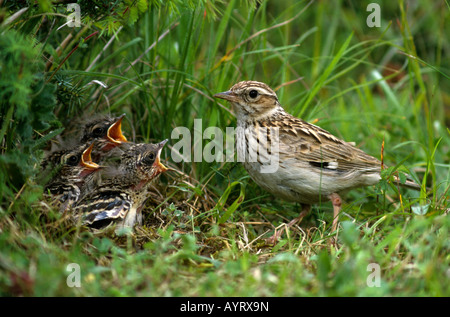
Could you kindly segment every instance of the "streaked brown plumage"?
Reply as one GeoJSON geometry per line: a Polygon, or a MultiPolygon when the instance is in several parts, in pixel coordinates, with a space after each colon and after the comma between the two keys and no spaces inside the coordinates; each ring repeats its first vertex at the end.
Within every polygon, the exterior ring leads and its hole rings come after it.
{"type": "Polygon", "coordinates": [[[84,185],[91,180],[95,172],[99,170],[100,166],[92,161],[91,156],[91,152],[93,148],[93,143],[88,146],[84,145],[70,148],[61,149],[53,153],[48,158],[50,166],[58,169],[55,175],[45,187],[44,190],[52,196],[54,200],[61,204],[60,207],[60,211],[64,211],[71,207],[79,199],[82,194],[82,190],[84,185]]]}
{"type": "Polygon", "coordinates": [[[153,180],[168,169],[160,162],[160,153],[167,140],[156,144],[132,144],[121,156],[119,165],[114,169],[106,169],[102,175],[101,182],[88,194],[77,203],[74,209],[76,220],[81,219],[82,224],[97,228],[102,228],[114,222],[119,224],[120,226],[133,227],[136,222],[141,223],[141,210],[147,198],[150,185],[153,180]]]}
{"type": "MultiPolygon", "coordinates": [[[[338,216],[341,205],[340,194],[352,188],[376,184],[380,180],[381,162],[377,159],[367,154],[350,143],[341,140],[322,128],[290,115],[282,108],[274,91],[264,83],[253,81],[244,81],[236,84],[227,91],[213,96],[230,101],[236,114],[237,120],[237,142],[238,160],[242,161],[249,174],[258,185],[277,196],[286,200],[302,203],[303,210],[298,217],[288,224],[292,225],[299,221],[309,212],[311,204],[326,200],[331,200],[334,208],[333,229],[336,229],[338,216]],[[273,162],[277,162],[276,166],[271,166],[273,162]]],[[[416,189],[421,187],[413,182],[408,181],[406,185],[416,189]]]]}

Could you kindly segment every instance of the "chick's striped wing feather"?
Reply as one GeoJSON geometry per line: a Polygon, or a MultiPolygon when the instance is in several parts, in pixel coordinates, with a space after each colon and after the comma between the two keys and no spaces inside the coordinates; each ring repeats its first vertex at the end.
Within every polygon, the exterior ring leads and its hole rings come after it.
{"type": "Polygon", "coordinates": [[[121,220],[125,218],[132,205],[131,197],[127,193],[111,190],[113,191],[103,191],[87,197],[80,202],[76,209],[82,214],[83,224],[91,225],[95,222],[108,219],[111,220],[121,220]]]}
{"type": "Polygon", "coordinates": [[[73,202],[77,201],[80,195],[80,188],[74,184],[70,184],[61,182],[53,182],[45,187],[45,191],[51,192],[49,193],[54,196],[61,202],[65,202],[68,200],[72,202],[73,202]]]}

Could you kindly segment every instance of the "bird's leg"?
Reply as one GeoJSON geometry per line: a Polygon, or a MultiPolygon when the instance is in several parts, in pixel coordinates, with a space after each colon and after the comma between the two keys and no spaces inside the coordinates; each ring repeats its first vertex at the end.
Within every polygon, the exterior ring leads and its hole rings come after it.
{"type": "Polygon", "coordinates": [[[342,204],[342,200],[340,196],[336,193],[334,193],[328,196],[331,201],[333,206],[333,215],[332,232],[336,231],[338,223],[338,218],[341,208],[342,204]]]}
{"type": "Polygon", "coordinates": [[[264,240],[269,244],[276,244],[278,240],[287,228],[289,228],[294,225],[301,222],[304,217],[308,215],[311,209],[311,205],[302,204],[302,210],[299,215],[299,216],[295,218],[292,220],[280,230],[275,232],[272,236],[264,240]]]}

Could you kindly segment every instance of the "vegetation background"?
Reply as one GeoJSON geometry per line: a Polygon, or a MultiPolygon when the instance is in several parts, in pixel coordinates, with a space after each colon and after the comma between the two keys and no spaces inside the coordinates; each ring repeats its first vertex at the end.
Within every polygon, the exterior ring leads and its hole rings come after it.
{"type": "Polygon", "coordinates": [[[450,296],[449,186],[450,182],[450,42],[449,1],[372,1],[380,4],[380,27],[367,26],[369,1],[243,1],[183,0],[0,1],[0,179],[0,295],[5,296],[450,296]],[[337,234],[330,231],[332,205],[326,201],[314,207],[310,216],[290,231],[274,246],[265,245],[263,239],[300,212],[298,205],[279,200],[259,188],[237,162],[172,162],[169,149],[179,140],[171,138],[172,129],[181,126],[194,130],[194,119],[202,118],[202,129],[213,125],[222,129],[236,124],[229,106],[211,97],[241,80],[263,81],[275,89],[286,111],[318,125],[383,160],[389,168],[383,173],[384,180],[377,186],[351,191],[346,197],[336,244],[329,243],[337,234]],[[99,113],[126,114],[124,133],[132,140],[148,142],[170,139],[162,158],[173,170],[162,175],[144,211],[144,226],[121,236],[74,227],[44,199],[39,165],[50,142],[76,119],[99,113]],[[430,190],[413,193],[391,185],[389,176],[405,170],[430,190]],[[81,27],[66,26],[69,2],[80,4],[81,27]],[[68,287],[69,263],[80,265],[81,287],[68,287]],[[380,284],[374,286],[376,274],[371,263],[379,266],[380,284]],[[423,204],[415,209],[418,197],[423,204]]]}

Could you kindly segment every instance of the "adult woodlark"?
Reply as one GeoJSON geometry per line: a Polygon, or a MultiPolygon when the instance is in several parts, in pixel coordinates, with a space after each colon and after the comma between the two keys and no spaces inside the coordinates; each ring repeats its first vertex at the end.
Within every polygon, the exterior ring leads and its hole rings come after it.
{"type": "MultiPolygon", "coordinates": [[[[218,93],[214,97],[228,100],[233,106],[237,119],[237,133],[236,137],[238,160],[242,162],[252,179],[263,188],[276,196],[286,200],[300,203],[302,207],[301,214],[287,225],[291,226],[299,221],[311,210],[311,204],[330,199],[333,205],[334,215],[332,230],[336,229],[338,222],[338,216],[342,202],[340,194],[352,188],[376,184],[381,179],[380,174],[382,166],[379,160],[367,154],[350,143],[341,140],[322,128],[295,117],[286,112],[279,103],[276,93],[266,84],[254,81],[243,81],[232,86],[229,91],[218,93]]],[[[410,180],[405,185],[416,189],[421,187],[410,180]]],[[[272,243],[281,235],[281,231],[272,237],[272,243]]]]}

